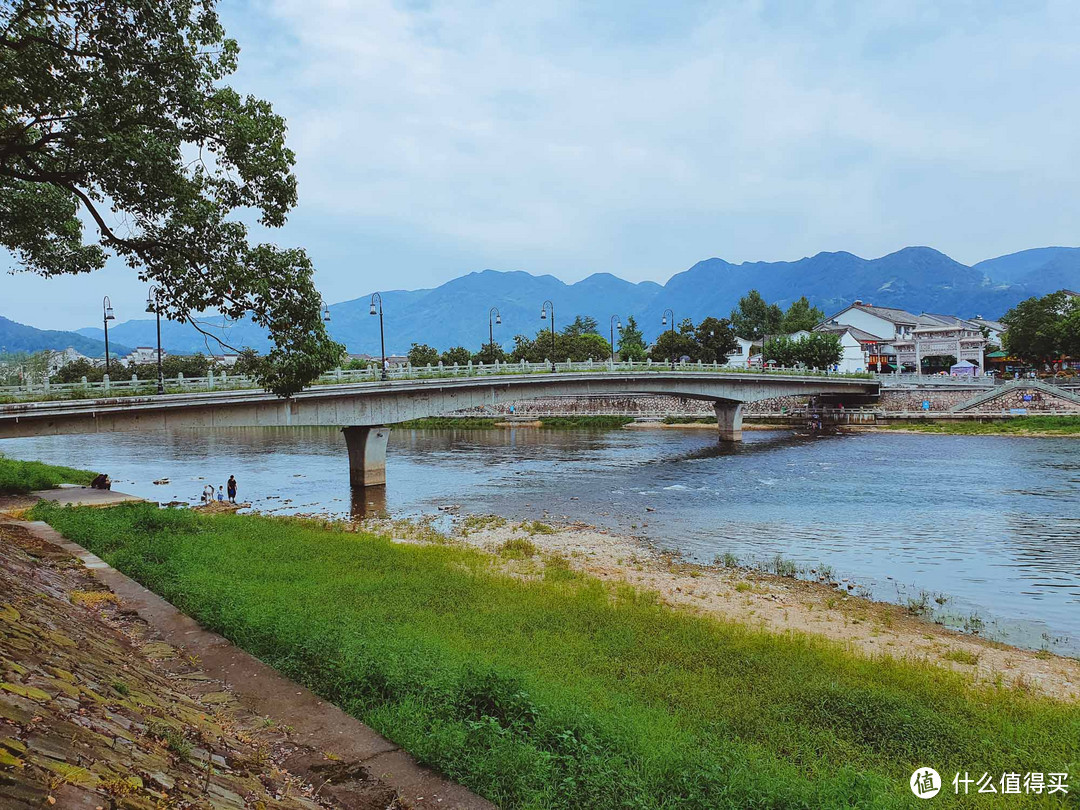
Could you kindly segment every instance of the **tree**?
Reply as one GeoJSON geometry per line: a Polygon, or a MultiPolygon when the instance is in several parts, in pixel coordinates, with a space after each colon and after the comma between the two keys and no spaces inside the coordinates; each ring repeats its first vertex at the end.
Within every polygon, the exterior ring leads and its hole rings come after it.
{"type": "Polygon", "coordinates": [[[464,366],[470,362],[472,355],[467,348],[461,346],[457,346],[443,352],[440,358],[441,362],[446,366],[460,365],[464,366]]]}
{"type": "Polygon", "coordinates": [[[797,348],[797,360],[809,368],[820,369],[827,369],[838,363],[843,358],[843,350],[840,337],[834,334],[815,332],[794,341],[797,348]]]}
{"type": "Polygon", "coordinates": [[[769,338],[764,347],[765,364],[772,363],[782,367],[793,367],[802,362],[799,343],[787,335],[780,335],[769,338]]]}
{"type": "Polygon", "coordinates": [[[255,377],[258,373],[260,366],[260,359],[257,351],[250,348],[245,348],[239,353],[236,361],[230,371],[234,374],[249,377],[255,377]]]}
{"type": "Polygon", "coordinates": [[[474,362],[481,362],[485,364],[504,363],[508,359],[508,355],[498,343],[484,343],[480,351],[472,357],[474,362]]]}
{"type": "Polygon", "coordinates": [[[1032,297],[1021,302],[1007,312],[1002,321],[1008,327],[1003,336],[1004,349],[1010,354],[1032,364],[1045,364],[1059,360],[1062,355],[1071,353],[1079,344],[1080,316],[1076,315],[1080,305],[1074,297],[1062,290],[1042,297],[1032,297]]]}
{"type": "Polygon", "coordinates": [[[102,382],[104,375],[104,366],[96,367],[89,359],[81,358],[67,363],[50,376],[50,381],[57,383],[80,383],[85,376],[88,382],[102,382]]]}
{"type": "Polygon", "coordinates": [[[646,355],[646,347],[643,335],[633,316],[628,316],[620,334],[620,340],[618,348],[618,353],[621,360],[628,360],[639,361],[644,359],[646,355]]]}
{"type": "Polygon", "coordinates": [[[303,250],[251,243],[240,214],[255,210],[261,225],[280,228],[297,200],[293,153],[285,146],[285,123],[264,100],[240,94],[222,82],[237,68],[238,44],[226,37],[211,0],[114,0],[110,2],[8,0],[0,6],[0,244],[10,250],[23,270],[50,276],[102,269],[109,253],[123,259],[142,279],[159,285],[163,316],[199,327],[200,312],[216,310],[234,320],[248,318],[267,330],[275,346],[252,370],[267,389],[287,396],[309,383],[338,359],[341,349],[326,333],[309,258],[303,250]],[[98,237],[86,240],[80,211],[97,227],[98,237]]]}
{"type": "Polygon", "coordinates": [[[792,303],[784,314],[779,329],[785,334],[791,334],[801,331],[811,331],[825,319],[824,311],[816,307],[811,307],[807,298],[803,296],[792,303]]]}
{"type": "Polygon", "coordinates": [[[754,289],[740,300],[738,306],[731,312],[730,321],[737,336],[752,340],[761,340],[766,334],[777,334],[782,332],[783,311],[775,304],[767,304],[758,291],[754,289]]]}
{"type": "Polygon", "coordinates": [[[669,362],[673,360],[678,361],[685,356],[694,359],[700,349],[694,337],[694,327],[691,319],[687,318],[680,323],[677,331],[669,329],[662,332],[650,350],[650,355],[653,361],[669,362]]]}
{"type": "Polygon", "coordinates": [[[439,361],[439,352],[426,344],[420,344],[413,342],[407,356],[409,363],[413,366],[419,366],[436,365],[439,361]]]}
{"type": "Polygon", "coordinates": [[[516,362],[524,361],[534,363],[550,360],[561,363],[567,359],[577,362],[606,359],[610,356],[611,348],[608,340],[593,332],[581,332],[576,329],[570,330],[565,329],[555,335],[554,358],[552,346],[552,337],[549,330],[540,329],[533,340],[524,335],[515,335],[515,348],[509,358],[516,362]]]}
{"type": "Polygon", "coordinates": [[[569,336],[574,337],[590,333],[598,333],[598,323],[596,319],[590,316],[577,315],[572,323],[569,324],[562,329],[562,334],[569,336]]]}
{"type": "Polygon", "coordinates": [[[728,358],[738,345],[730,322],[726,319],[719,319],[712,317],[707,317],[694,329],[694,336],[696,347],[692,359],[708,363],[726,364],[728,358]]]}

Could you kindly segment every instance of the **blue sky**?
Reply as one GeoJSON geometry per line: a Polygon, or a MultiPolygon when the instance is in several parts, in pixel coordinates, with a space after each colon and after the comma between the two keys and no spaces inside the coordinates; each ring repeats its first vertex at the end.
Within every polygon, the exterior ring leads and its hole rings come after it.
{"type": "MultiPolygon", "coordinates": [[[[300,184],[300,205],[273,241],[306,246],[316,262],[320,287],[330,302],[378,289],[433,286],[465,272],[487,268],[550,273],[571,282],[597,271],[659,281],[714,255],[731,261],[795,259],[824,250],[846,250],[872,258],[910,244],[929,244],[966,263],[1039,245],[1077,244],[1080,191],[1080,3],[1066,1],[770,0],[719,2],[429,0],[222,0],[219,7],[230,34],[241,44],[241,67],[231,84],[269,99],[288,120],[300,184]]],[[[3,276],[0,314],[41,327],[74,328],[95,323],[101,294],[111,294],[121,320],[138,316],[146,293],[129,270],[119,267],[82,279],[3,276]]]]}

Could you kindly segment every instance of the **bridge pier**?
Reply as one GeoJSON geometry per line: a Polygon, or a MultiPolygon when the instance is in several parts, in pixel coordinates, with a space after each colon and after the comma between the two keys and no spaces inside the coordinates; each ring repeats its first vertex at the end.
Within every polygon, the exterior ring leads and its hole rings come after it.
{"type": "Polygon", "coordinates": [[[382,485],[386,484],[386,449],[391,428],[386,426],[354,426],[341,429],[346,441],[349,456],[350,482],[353,487],[364,487],[382,485]]]}
{"type": "Polygon", "coordinates": [[[743,438],[742,433],[742,413],[743,403],[725,400],[716,400],[714,406],[718,425],[719,441],[724,442],[741,442],[743,438]]]}

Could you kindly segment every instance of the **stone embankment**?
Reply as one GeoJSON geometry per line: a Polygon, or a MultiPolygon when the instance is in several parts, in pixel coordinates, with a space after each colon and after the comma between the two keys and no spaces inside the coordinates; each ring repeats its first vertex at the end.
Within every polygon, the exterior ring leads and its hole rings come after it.
{"type": "MultiPolygon", "coordinates": [[[[549,397],[512,403],[503,403],[459,412],[454,415],[488,417],[512,416],[520,419],[559,416],[626,416],[645,419],[661,419],[666,417],[710,419],[715,416],[711,402],[671,396],[597,396],[549,397]]],[[[926,385],[882,388],[878,408],[887,416],[891,414],[945,414],[977,396],[994,390],[982,385],[967,386],[952,384],[945,386],[926,385]]],[[[1025,409],[1030,413],[1080,413],[1080,404],[1047,391],[1020,387],[1005,390],[978,409],[978,415],[996,416],[1015,408],[1025,409]]],[[[783,416],[807,406],[808,397],[787,396],[748,403],[744,406],[744,418],[783,416]]]]}
{"type": "Polygon", "coordinates": [[[0,808],[118,808],[244,808],[390,810],[394,808],[491,808],[490,804],[418,766],[391,743],[197,625],[101,562],[95,570],[45,538],[51,528],[0,518],[0,808]],[[137,599],[104,586],[107,579],[121,580],[137,599]],[[162,621],[171,622],[182,643],[160,629],[162,621]],[[151,622],[144,619],[147,604],[158,605],[151,622]]]}

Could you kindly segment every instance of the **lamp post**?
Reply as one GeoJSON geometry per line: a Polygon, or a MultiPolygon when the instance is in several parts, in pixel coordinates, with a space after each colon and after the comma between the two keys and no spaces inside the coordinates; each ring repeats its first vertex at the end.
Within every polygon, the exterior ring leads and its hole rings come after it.
{"type": "Polygon", "coordinates": [[[381,359],[381,380],[387,381],[387,368],[385,347],[383,315],[381,295],[376,291],[371,297],[370,309],[369,314],[373,316],[377,314],[379,318],[380,329],[381,359]]]}
{"type": "Polygon", "coordinates": [[[110,360],[108,330],[108,322],[115,319],[111,302],[108,296],[103,297],[103,314],[104,334],[106,375],[110,376],[110,360]]]}
{"type": "Polygon", "coordinates": [[[164,382],[162,364],[162,353],[160,319],[160,290],[157,285],[153,285],[150,289],[148,295],[146,312],[151,313],[155,313],[156,317],[157,335],[157,368],[158,372],[157,393],[164,394],[164,382]]]}
{"type": "Polygon", "coordinates": [[[493,325],[501,325],[501,314],[497,307],[492,307],[489,311],[489,346],[492,352],[493,361],[494,363],[494,356],[493,325]],[[492,320],[492,315],[496,316],[494,322],[492,320]]]}
{"type": "Polygon", "coordinates": [[[616,328],[621,332],[622,330],[622,326],[618,315],[613,315],[610,320],[611,348],[611,360],[613,365],[615,361],[614,333],[616,328]]]}
{"type": "Polygon", "coordinates": [[[545,300],[542,306],[541,315],[542,320],[547,319],[548,308],[550,308],[551,314],[550,326],[551,342],[551,372],[556,372],[555,345],[555,315],[553,303],[549,300],[545,300]]]}
{"type": "MultiPolygon", "coordinates": [[[[669,308],[664,311],[662,319],[662,326],[668,325],[668,315],[670,314],[671,321],[670,324],[670,330],[674,339],[674,315],[673,310],[669,308]]],[[[673,354],[671,357],[671,368],[674,372],[675,366],[675,358],[673,354]]],[[[674,341],[672,344],[672,351],[674,351],[674,341]]]]}
{"type": "Polygon", "coordinates": [[[327,305],[323,302],[321,309],[321,313],[323,322],[329,323],[331,321],[331,317],[329,309],[327,305]]]}

